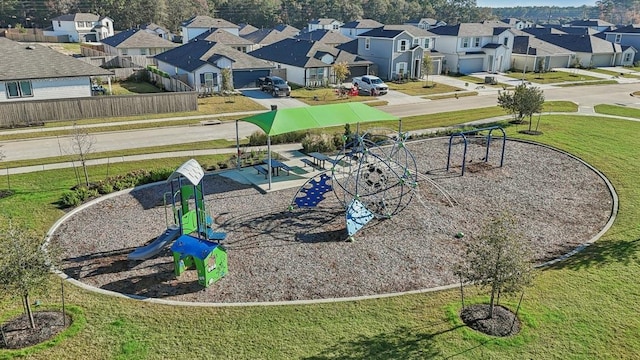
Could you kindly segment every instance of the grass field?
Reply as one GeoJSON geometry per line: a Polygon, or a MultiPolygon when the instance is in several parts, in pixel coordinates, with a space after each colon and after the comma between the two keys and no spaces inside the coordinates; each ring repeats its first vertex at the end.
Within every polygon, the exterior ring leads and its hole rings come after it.
{"type": "Polygon", "coordinates": [[[597,113],[627,117],[640,118],[640,109],[614,105],[603,104],[597,105],[593,108],[597,113]]]}
{"type": "Polygon", "coordinates": [[[426,81],[411,81],[406,83],[398,84],[390,82],[388,83],[389,89],[399,91],[408,95],[414,96],[429,95],[434,95],[453,92],[466,90],[459,88],[440,83],[436,83],[429,81],[430,87],[425,87],[426,81]]]}
{"type": "MultiPolygon", "coordinates": [[[[543,84],[547,84],[569,82],[577,82],[591,80],[599,80],[599,78],[589,76],[580,74],[561,71],[551,71],[542,73],[528,72],[525,74],[524,79],[529,82],[543,84]]],[[[504,75],[520,80],[524,78],[522,72],[511,72],[504,75]]]]}

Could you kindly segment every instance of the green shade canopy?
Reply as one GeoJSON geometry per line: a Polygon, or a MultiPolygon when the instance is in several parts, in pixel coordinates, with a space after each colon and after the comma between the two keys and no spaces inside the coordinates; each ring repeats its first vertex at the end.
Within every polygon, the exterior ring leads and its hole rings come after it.
{"type": "Polygon", "coordinates": [[[313,106],[275,110],[247,117],[240,120],[252,123],[260,127],[267,135],[271,136],[295,131],[336,126],[340,126],[347,124],[381,121],[399,120],[399,118],[382,111],[359,102],[347,103],[313,106]]]}

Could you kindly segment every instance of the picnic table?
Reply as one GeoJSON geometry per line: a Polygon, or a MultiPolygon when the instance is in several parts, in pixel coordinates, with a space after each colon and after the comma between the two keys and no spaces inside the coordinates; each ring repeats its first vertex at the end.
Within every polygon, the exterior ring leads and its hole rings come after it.
{"type": "MultiPolygon", "coordinates": [[[[272,175],[275,176],[279,176],[279,172],[281,168],[282,169],[286,171],[288,176],[290,174],[289,173],[292,169],[287,165],[280,161],[279,160],[271,159],[271,163],[272,175]]],[[[268,165],[269,164],[268,159],[264,159],[263,162],[268,165]]]]}
{"type": "Polygon", "coordinates": [[[327,161],[331,161],[330,157],[324,154],[317,152],[312,152],[308,154],[313,160],[314,165],[318,167],[325,168],[325,162],[327,161]]]}

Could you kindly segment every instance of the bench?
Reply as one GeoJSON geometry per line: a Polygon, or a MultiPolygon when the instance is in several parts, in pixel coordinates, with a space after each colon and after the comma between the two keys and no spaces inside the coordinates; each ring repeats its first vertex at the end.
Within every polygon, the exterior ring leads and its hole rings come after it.
{"type": "Polygon", "coordinates": [[[288,176],[290,172],[290,171],[294,170],[293,169],[287,165],[281,162],[278,163],[278,164],[280,168],[286,171],[287,173],[288,176]]]}
{"type": "Polygon", "coordinates": [[[312,167],[313,168],[318,168],[319,166],[315,164],[312,160],[305,158],[299,160],[302,162],[303,162],[305,167],[308,165],[312,167]]]}
{"type": "Polygon", "coordinates": [[[268,171],[264,166],[260,165],[254,165],[253,168],[256,169],[259,174],[263,174],[266,179],[268,175],[268,171]]]}

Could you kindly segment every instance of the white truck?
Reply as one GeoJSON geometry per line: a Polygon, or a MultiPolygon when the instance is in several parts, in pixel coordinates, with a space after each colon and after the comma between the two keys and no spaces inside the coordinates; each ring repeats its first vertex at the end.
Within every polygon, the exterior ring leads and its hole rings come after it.
{"type": "Polygon", "coordinates": [[[388,91],[388,87],[379,77],[371,75],[366,75],[359,77],[355,77],[351,80],[354,86],[358,86],[359,92],[363,92],[372,96],[385,95],[388,91]]]}

